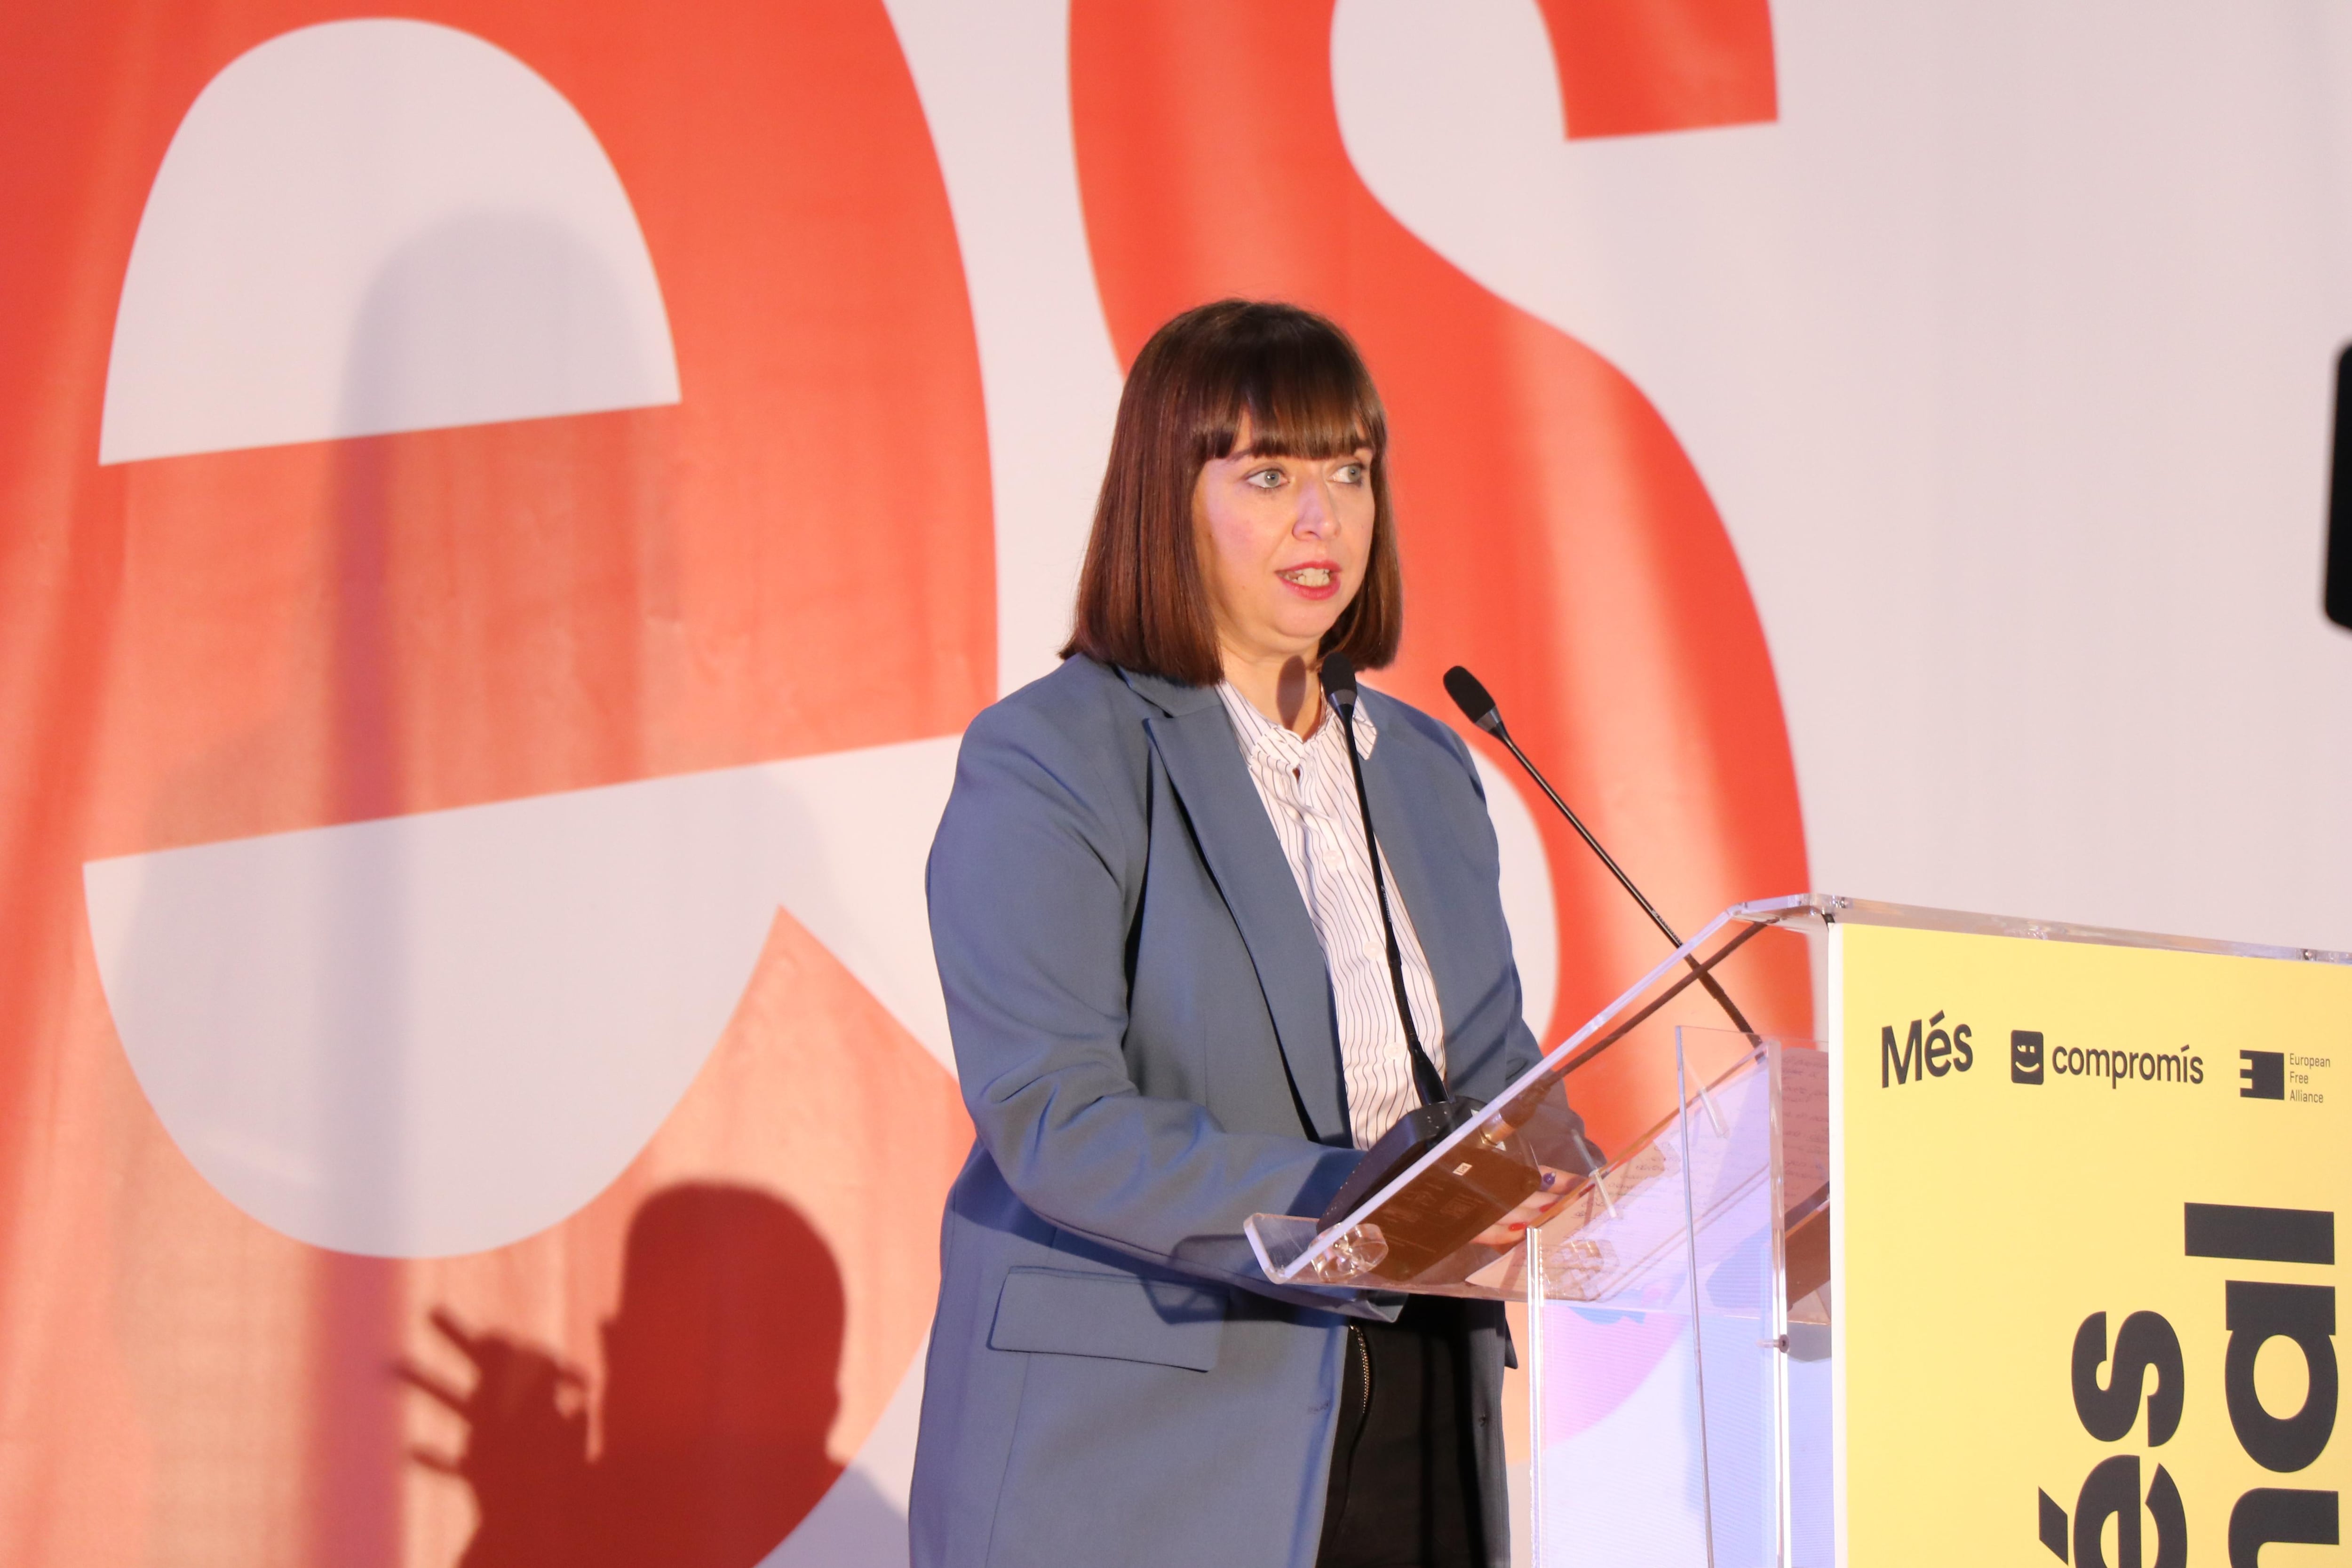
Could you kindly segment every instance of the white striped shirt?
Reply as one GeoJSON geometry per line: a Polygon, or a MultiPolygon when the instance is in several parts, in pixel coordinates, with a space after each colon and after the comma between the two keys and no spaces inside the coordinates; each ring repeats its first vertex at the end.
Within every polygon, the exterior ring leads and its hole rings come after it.
{"type": "MultiPolygon", "coordinates": [[[[1333,994],[1351,1134],[1358,1147],[1370,1147],[1397,1119],[1419,1103],[1386,955],[1385,937],[1357,797],[1337,713],[1326,702],[1313,735],[1306,739],[1269,719],[1227,680],[1218,686],[1253,779],[1325,951],[1333,994]]],[[[1445,1066],[1443,1019],[1430,967],[1384,852],[1382,866],[1416,1032],[1441,1077],[1445,1066]]],[[[1360,706],[1353,722],[1360,755],[1369,758],[1378,737],[1374,725],[1360,706]]]]}

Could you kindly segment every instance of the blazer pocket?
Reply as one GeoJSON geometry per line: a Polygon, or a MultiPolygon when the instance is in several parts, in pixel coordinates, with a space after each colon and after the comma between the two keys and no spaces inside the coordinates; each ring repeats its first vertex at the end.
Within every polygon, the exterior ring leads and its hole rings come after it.
{"type": "Polygon", "coordinates": [[[1018,1267],[1008,1272],[987,1343],[996,1350],[1093,1356],[1208,1372],[1217,1364],[1226,1300],[1222,1291],[1170,1281],[1146,1281],[1136,1276],[1018,1267]]]}

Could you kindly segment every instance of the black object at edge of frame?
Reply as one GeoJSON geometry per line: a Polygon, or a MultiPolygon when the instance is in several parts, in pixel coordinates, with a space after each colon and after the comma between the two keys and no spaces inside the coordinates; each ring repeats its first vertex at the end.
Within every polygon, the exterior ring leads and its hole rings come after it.
{"type": "Polygon", "coordinates": [[[2335,1262],[2333,1212],[2282,1208],[2191,1203],[2184,1205],[2185,1255],[2244,1260],[2331,1265],[2335,1262]]]}
{"type": "Polygon", "coordinates": [[[2328,621],[2352,630],[2352,345],[2347,345],[2336,357],[2327,543],[2324,571],[2323,605],[2328,621]]]}

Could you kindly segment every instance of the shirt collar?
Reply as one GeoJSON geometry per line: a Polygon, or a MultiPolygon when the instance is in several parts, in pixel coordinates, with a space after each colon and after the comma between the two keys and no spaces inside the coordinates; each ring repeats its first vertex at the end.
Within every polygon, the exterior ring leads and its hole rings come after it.
{"type": "MultiPolygon", "coordinates": [[[[1325,717],[1312,737],[1302,737],[1265,716],[1227,679],[1215,688],[1225,707],[1244,756],[1265,756],[1279,759],[1286,768],[1296,766],[1305,748],[1340,728],[1338,714],[1327,697],[1323,698],[1325,717]]],[[[1377,740],[1377,729],[1361,702],[1358,703],[1353,727],[1359,756],[1369,759],[1377,740]]]]}

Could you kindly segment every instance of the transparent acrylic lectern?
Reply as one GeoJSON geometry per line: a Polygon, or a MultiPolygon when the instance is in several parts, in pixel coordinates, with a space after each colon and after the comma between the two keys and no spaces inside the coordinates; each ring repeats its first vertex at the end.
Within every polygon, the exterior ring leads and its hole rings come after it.
{"type": "Polygon", "coordinates": [[[1830,933],[1840,924],[2241,952],[2256,951],[1813,895],[1743,904],[1725,913],[1548,1055],[1495,1102],[1344,1217],[1253,1216],[1246,1228],[1261,1266],[1276,1281],[1524,1301],[1528,1308],[1533,1560],[1541,1568],[1828,1568],[1835,1559],[1832,1443],[1831,1076],[1820,1037],[1830,1015],[1830,933]],[[1494,1222],[1548,1179],[1569,1196],[1540,1229],[1516,1239],[1494,1222]]]}
{"type": "Polygon", "coordinates": [[[1535,1563],[1545,1566],[1828,1564],[1828,1078],[1813,1035],[1823,967],[1817,937],[1837,901],[1800,897],[1738,907],[1723,915],[1550,1053],[1486,1109],[1334,1225],[1308,1217],[1254,1216],[1247,1230],[1262,1268],[1279,1281],[1513,1300],[1528,1302],[1535,1563]],[[1541,1228],[1520,1241],[1493,1228],[1496,1219],[1548,1178],[1569,1196],[1541,1228]]]}
{"type": "MultiPolygon", "coordinates": [[[[2352,1005],[2352,956],[1801,895],[1739,905],[1719,916],[1477,1113],[1344,1216],[1253,1216],[1246,1228],[1262,1269],[1278,1281],[1525,1301],[1528,1309],[1533,1563],[1547,1568],[1833,1568],[1843,1562],[2090,1561],[2103,1515],[2096,1478],[2137,1458],[2107,1456],[2088,1482],[2063,1469],[2116,1434],[2082,1436],[2067,1373],[2118,1269],[2129,1266],[2164,1312],[2219,1311],[2228,1278],[2294,1274],[2293,1282],[2225,1290],[2327,1291],[2335,1211],[2345,1207],[2342,1103],[2325,1081],[2352,1005]],[[1908,1398],[1925,1386],[2016,1450],[2021,1433],[2074,1434],[1995,1495],[1923,1459],[1908,1398]],[[2005,1302],[2001,1333],[1920,1339],[1909,1333],[1976,1285],[1976,1259],[2026,1256],[2034,1248],[2037,1289],[2005,1302]],[[1495,1222],[1546,1186],[1567,1197],[1538,1231],[1517,1237],[1495,1222]],[[2124,1241],[2075,1224],[2074,1205],[2099,1214],[2124,1241]],[[1903,1249],[1923,1225],[1937,1245],[1903,1249]],[[2206,1157],[2178,1158],[2184,1136],[2206,1157]]],[[[2335,1492],[2318,1483],[2328,1524],[2263,1525],[2277,1491],[2249,1491],[2227,1528],[2268,1541],[2335,1541],[2335,1492]]],[[[2177,1558],[2179,1507],[2149,1515],[2177,1558]]]]}

